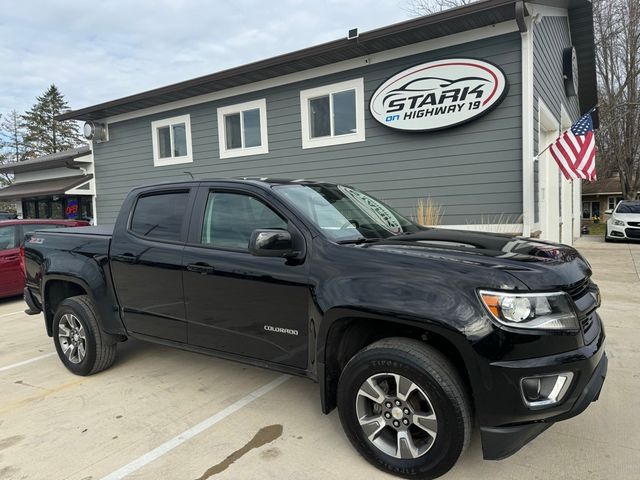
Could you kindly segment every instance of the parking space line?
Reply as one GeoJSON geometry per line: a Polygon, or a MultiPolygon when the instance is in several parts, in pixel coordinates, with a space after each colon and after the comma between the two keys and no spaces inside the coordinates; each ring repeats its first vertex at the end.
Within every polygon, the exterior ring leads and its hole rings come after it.
{"type": "Polygon", "coordinates": [[[289,379],[290,375],[281,375],[281,376],[254,391],[210,417],[201,422],[126,465],[106,476],[101,480],[119,480],[143,467],[169,452],[187,441],[202,432],[274,389],[289,379]]]}
{"type": "Polygon", "coordinates": [[[19,312],[14,312],[0,315],[0,318],[6,317],[22,313],[24,313],[24,311],[17,311],[19,312]]]}
{"type": "Polygon", "coordinates": [[[36,357],[20,362],[2,367],[0,367],[0,372],[6,371],[11,369],[35,362],[45,358],[47,358],[51,356],[56,355],[56,352],[46,354],[36,357]]]}
{"type": "Polygon", "coordinates": [[[640,279],[640,270],[637,263],[630,243],[627,242],[627,245],[631,259],[633,265],[638,279],[640,279]]]}

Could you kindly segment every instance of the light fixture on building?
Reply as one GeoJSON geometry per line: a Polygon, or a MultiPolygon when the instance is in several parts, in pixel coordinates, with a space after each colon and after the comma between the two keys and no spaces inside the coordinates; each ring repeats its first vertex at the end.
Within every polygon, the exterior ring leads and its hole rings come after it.
{"type": "Polygon", "coordinates": [[[353,28],[355,29],[350,29],[348,32],[347,38],[348,40],[352,40],[357,38],[359,37],[359,33],[357,28],[353,28]]]}
{"type": "Polygon", "coordinates": [[[105,124],[91,121],[86,121],[83,127],[83,131],[84,137],[88,140],[93,140],[99,143],[107,140],[107,128],[105,124]]]}

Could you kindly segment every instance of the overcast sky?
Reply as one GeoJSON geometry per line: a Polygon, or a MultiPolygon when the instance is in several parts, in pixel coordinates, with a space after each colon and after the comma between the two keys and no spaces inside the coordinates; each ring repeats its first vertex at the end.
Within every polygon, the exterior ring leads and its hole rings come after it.
{"type": "Polygon", "coordinates": [[[0,114],[15,109],[21,112],[30,107],[41,93],[53,82],[59,87],[72,109],[83,107],[306,47],[346,36],[348,29],[357,27],[361,32],[407,19],[408,15],[402,8],[406,0],[236,0],[232,1],[166,0],[45,1],[19,0],[4,3],[0,17],[0,114]]]}

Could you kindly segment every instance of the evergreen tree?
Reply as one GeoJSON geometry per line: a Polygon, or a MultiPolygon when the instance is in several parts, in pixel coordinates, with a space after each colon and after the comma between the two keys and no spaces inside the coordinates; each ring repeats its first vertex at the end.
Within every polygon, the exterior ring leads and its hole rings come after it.
{"type": "Polygon", "coordinates": [[[52,84],[43,95],[36,98],[36,102],[31,109],[24,114],[22,118],[25,124],[26,132],[24,139],[26,146],[26,157],[30,158],[62,151],[77,146],[82,143],[79,133],[78,126],[74,121],[57,121],[55,117],[70,110],[66,101],[56,86],[52,84]]]}
{"type": "Polygon", "coordinates": [[[10,162],[18,162],[25,159],[26,147],[24,138],[25,136],[25,124],[20,114],[13,109],[0,123],[0,143],[6,160],[10,162]]]}

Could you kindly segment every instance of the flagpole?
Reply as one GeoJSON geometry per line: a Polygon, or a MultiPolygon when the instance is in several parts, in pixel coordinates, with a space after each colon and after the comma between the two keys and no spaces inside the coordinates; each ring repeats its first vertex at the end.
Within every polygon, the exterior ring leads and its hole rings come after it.
{"type": "Polygon", "coordinates": [[[536,155],[535,155],[533,159],[534,161],[539,160],[539,157],[543,154],[552,146],[554,142],[552,142],[544,149],[536,155]]]}

